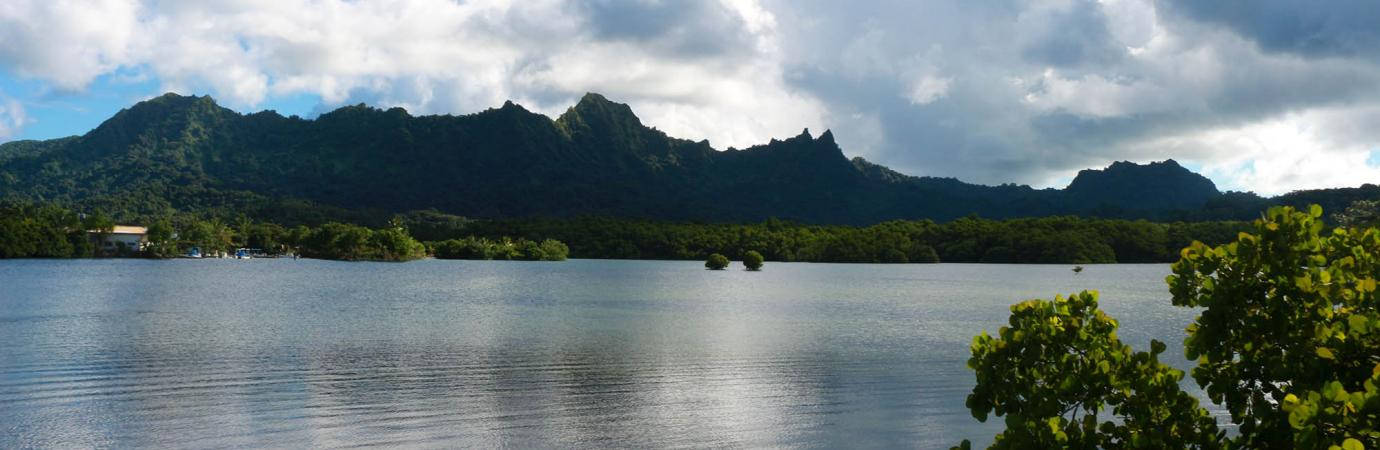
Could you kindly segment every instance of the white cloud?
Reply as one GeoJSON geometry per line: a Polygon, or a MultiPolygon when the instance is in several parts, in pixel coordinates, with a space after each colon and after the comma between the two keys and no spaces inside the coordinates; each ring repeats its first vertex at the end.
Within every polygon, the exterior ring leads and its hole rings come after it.
{"type": "Polygon", "coordinates": [[[1380,167],[1373,164],[1372,155],[1380,151],[1380,141],[1375,138],[1374,131],[1361,128],[1380,118],[1380,107],[1354,107],[1310,109],[1236,127],[1214,128],[1195,133],[1149,141],[1139,144],[1158,151],[1202,155],[1204,174],[1219,181],[1219,189],[1251,190],[1264,195],[1275,195],[1295,190],[1359,185],[1380,182],[1380,167]]]}
{"type": "Polygon", "coordinates": [[[1380,102],[1380,61],[1348,51],[1293,52],[1279,44],[1262,51],[1261,37],[1213,21],[1193,20],[1166,3],[1149,0],[1070,0],[1016,3],[793,0],[604,1],[550,0],[224,0],[189,2],[143,0],[11,0],[0,3],[0,67],[15,75],[43,80],[60,91],[80,91],[102,75],[153,78],[166,90],[213,95],[230,106],[248,111],[278,98],[304,93],[319,95],[327,106],[358,102],[403,107],[415,113],[469,113],[513,100],[541,113],[556,116],[588,90],[631,104],[644,122],[680,137],[711,140],[718,147],[753,145],[809,129],[833,127],[844,150],[917,175],[954,176],[967,181],[1044,183],[1117,160],[1179,159],[1202,166],[1221,186],[1270,193],[1305,187],[1352,185],[1378,179],[1365,161],[1380,139],[1373,111],[1380,102]]]}
{"type": "Polygon", "coordinates": [[[0,62],[14,70],[20,75],[45,79],[59,89],[68,90],[82,89],[98,76],[112,71],[132,60],[135,42],[140,31],[137,17],[141,8],[135,0],[50,0],[28,1],[0,1],[0,62]]]}
{"type": "Polygon", "coordinates": [[[21,103],[14,99],[6,97],[0,93],[0,143],[15,135],[29,120],[21,103]]]}
{"type": "MultiPolygon", "coordinates": [[[[97,77],[123,68],[153,74],[165,90],[187,93],[209,93],[229,106],[253,110],[272,97],[305,93],[319,95],[328,106],[360,101],[386,107],[403,106],[415,113],[469,113],[514,100],[545,114],[558,114],[586,91],[600,92],[617,101],[628,101],[646,122],[681,137],[710,139],[718,145],[746,146],[806,126],[821,126],[824,106],[789,89],[783,80],[774,16],[753,0],[727,0],[700,4],[705,14],[685,20],[716,21],[720,24],[701,28],[673,23],[632,40],[604,37],[594,28],[624,24],[594,24],[579,2],[552,0],[484,0],[457,2],[450,0],[227,0],[212,2],[162,2],[108,1],[91,4],[44,0],[16,0],[0,6],[0,62],[22,76],[43,79],[64,90],[81,90],[97,77]]],[[[648,8],[675,8],[687,4],[644,4],[648,8]]]]}
{"type": "Polygon", "coordinates": [[[923,105],[934,101],[947,95],[952,78],[941,78],[933,76],[924,76],[914,82],[907,97],[914,105],[923,105]]]}

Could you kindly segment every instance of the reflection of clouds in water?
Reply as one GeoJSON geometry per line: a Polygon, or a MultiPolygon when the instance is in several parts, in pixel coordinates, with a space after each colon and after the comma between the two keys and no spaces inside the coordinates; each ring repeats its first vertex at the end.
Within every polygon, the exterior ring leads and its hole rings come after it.
{"type": "MultiPolygon", "coordinates": [[[[0,261],[16,301],[0,314],[0,341],[14,344],[0,348],[0,420],[13,433],[0,435],[0,447],[57,445],[277,447],[383,445],[419,446],[458,443],[478,447],[855,446],[947,447],[966,437],[983,444],[1000,428],[1000,418],[977,424],[963,405],[974,378],[964,365],[971,335],[1001,326],[1013,301],[1100,286],[1104,308],[1122,321],[1122,337],[1141,348],[1153,337],[1176,343],[1193,312],[1168,305],[1163,266],[1094,266],[1075,279],[1064,266],[769,264],[764,272],[703,271],[699,262],[574,261],[560,263],[428,261],[405,264],[351,264],[316,261],[249,261],[0,261]]],[[[1164,361],[1184,367],[1181,356],[1166,355],[1164,361]]]]}

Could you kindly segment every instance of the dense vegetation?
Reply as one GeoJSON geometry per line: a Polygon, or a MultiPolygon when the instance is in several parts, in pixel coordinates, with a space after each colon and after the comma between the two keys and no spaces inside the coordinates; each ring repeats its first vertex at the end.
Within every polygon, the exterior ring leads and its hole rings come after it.
{"type": "Polygon", "coordinates": [[[66,258],[95,256],[96,249],[86,230],[110,230],[114,224],[107,217],[95,215],[83,219],[71,211],[51,205],[39,206],[27,205],[0,206],[0,258],[66,258]]]}
{"type": "Polygon", "coordinates": [[[706,259],[704,266],[710,270],[723,270],[727,268],[730,263],[730,260],[722,254],[715,253],[709,255],[706,259]]]}
{"type": "Polygon", "coordinates": [[[743,254],[743,262],[746,270],[753,271],[759,271],[763,267],[764,257],[758,251],[750,250],[743,254]]]}
{"type": "Polygon", "coordinates": [[[353,261],[367,260],[374,261],[404,261],[418,259],[426,256],[424,245],[410,237],[404,229],[398,227],[377,229],[372,229],[355,225],[335,223],[328,223],[320,227],[300,232],[295,238],[298,250],[303,257],[353,261]]]}
{"type": "Polygon", "coordinates": [[[569,249],[564,243],[551,239],[546,239],[539,242],[525,239],[512,240],[506,237],[494,240],[470,236],[463,239],[453,239],[429,244],[435,257],[439,259],[498,260],[562,261],[568,258],[569,249]]]}
{"type": "Polygon", "coordinates": [[[1034,300],[1013,305],[1010,326],[1001,328],[999,338],[981,334],[973,341],[971,365],[979,380],[967,404],[979,421],[994,413],[1005,418],[1006,430],[997,436],[993,448],[1380,448],[1380,292],[1380,228],[1339,228],[1323,233],[1322,209],[1314,204],[1306,213],[1289,208],[1274,208],[1232,243],[1214,247],[1197,241],[1184,249],[1168,280],[1174,305],[1199,309],[1200,315],[1188,328],[1186,356],[1197,364],[1191,374],[1213,402],[1226,408],[1239,433],[1228,437],[1195,399],[1178,388],[1184,374],[1157,361],[1165,345],[1152,341],[1150,353],[1136,352],[1116,339],[1116,321],[1097,309],[1096,294],[1084,293],[1051,301],[1034,300]],[[1108,408],[1117,420],[1098,414],[1108,408]]]}
{"type": "Polygon", "coordinates": [[[1320,203],[1337,211],[1356,200],[1380,198],[1380,187],[1306,191],[1269,199],[1242,193],[1220,193],[1210,181],[1170,161],[1145,165],[1118,162],[1103,170],[1083,170],[1066,189],[1036,189],[1018,185],[980,186],[948,178],[910,177],[857,158],[847,159],[829,131],[815,137],[807,133],[743,150],[716,151],[708,142],[676,139],[643,125],[628,107],[591,93],[555,120],[511,104],[471,115],[414,117],[400,108],[381,110],[360,105],[342,108],[311,120],[265,112],[243,115],[221,107],[208,97],[186,97],[169,94],[123,110],[85,135],[46,141],[23,141],[0,144],[0,200],[53,202],[78,210],[104,209],[120,222],[190,213],[233,221],[240,213],[256,220],[289,225],[319,225],[333,221],[382,226],[395,214],[428,209],[478,218],[572,217],[589,215],[683,221],[750,222],[776,217],[808,223],[867,225],[889,220],[926,218],[943,222],[973,214],[995,218],[1075,215],[1154,220],[1252,219],[1268,204],[1320,203]]]}
{"type": "Polygon", "coordinates": [[[754,224],[719,224],[673,223],[588,217],[571,219],[515,220],[455,222],[455,228],[430,227],[423,239],[438,240],[451,236],[520,237],[534,240],[552,238],[569,244],[572,258],[590,258],[702,260],[713,252],[740,261],[748,250],[758,251],[769,261],[889,263],[970,262],[997,263],[1100,263],[1173,262],[1178,250],[1196,240],[1218,244],[1228,242],[1250,225],[1244,222],[1156,223],[1145,221],[1067,217],[997,220],[969,217],[942,224],[929,221],[891,221],[865,227],[804,225],[773,219],[754,224]]]}
{"type": "Polygon", "coordinates": [[[238,248],[255,248],[272,255],[296,252],[304,256],[324,259],[403,261],[425,257],[425,248],[399,225],[377,229],[341,223],[327,223],[319,227],[300,226],[290,229],[277,224],[251,221],[245,218],[229,223],[218,219],[204,220],[188,215],[153,219],[148,226],[147,244],[143,250],[121,248],[113,254],[102,254],[93,241],[103,239],[100,232],[109,233],[114,224],[108,216],[98,213],[83,215],[54,205],[12,204],[0,207],[0,258],[73,258],[103,256],[140,256],[156,258],[169,258],[185,254],[189,249],[196,248],[203,254],[231,253],[238,248]],[[97,237],[87,231],[97,231],[97,237]]]}
{"type": "MultiPolygon", "coordinates": [[[[598,218],[510,220],[470,220],[425,210],[398,217],[379,231],[330,223],[315,227],[300,225],[290,228],[241,216],[230,220],[185,214],[144,219],[151,232],[150,256],[171,257],[197,246],[203,253],[232,252],[237,248],[257,248],[273,255],[299,249],[304,256],[338,259],[409,258],[418,254],[410,241],[402,240],[396,229],[430,242],[428,250],[439,258],[561,260],[567,257],[593,258],[702,260],[714,252],[742,261],[751,250],[772,261],[886,263],[978,262],[989,263],[1058,263],[1173,262],[1177,250],[1196,240],[1214,244],[1227,243],[1250,224],[1239,222],[1164,223],[1070,217],[1000,220],[969,217],[942,224],[929,221],[892,221],[866,227],[805,225],[773,219],[754,224],[698,224],[598,218]]],[[[98,223],[82,223],[77,214],[57,206],[9,206],[0,222],[0,257],[68,257],[92,256],[81,229],[100,229],[98,223]]],[[[111,226],[109,217],[94,213],[86,218],[111,226]]]]}

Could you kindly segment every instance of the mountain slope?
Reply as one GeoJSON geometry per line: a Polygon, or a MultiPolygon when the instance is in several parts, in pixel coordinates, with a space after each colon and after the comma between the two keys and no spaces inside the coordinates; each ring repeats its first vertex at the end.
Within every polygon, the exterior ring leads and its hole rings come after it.
{"type": "Polygon", "coordinates": [[[53,201],[130,216],[165,214],[176,209],[243,213],[291,222],[352,215],[375,219],[403,211],[430,209],[474,217],[511,217],[597,215],[682,220],[745,221],[776,217],[815,223],[871,223],[892,219],[928,218],[946,220],[970,214],[995,217],[1098,213],[1132,217],[1164,218],[1176,211],[1193,211],[1220,195],[1211,182],[1169,161],[1147,165],[1117,163],[1103,171],[1083,171],[1066,190],[974,185],[947,178],[913,177],[843,154],[829,130],[814,138],[809,132],[741,150],[716,151],[705,141],[679,140],[642,124],[629,107],[590,93],[555,120],[512,104],[464,116],[412,116],[400,108],[382,110],[360,105],[344,107],[309,121],[268,111],[243,115],[217,105],[211,98],[169,94],[126,108],[84,136],[49,141],[0,144],[0,199],[53,201]]]}

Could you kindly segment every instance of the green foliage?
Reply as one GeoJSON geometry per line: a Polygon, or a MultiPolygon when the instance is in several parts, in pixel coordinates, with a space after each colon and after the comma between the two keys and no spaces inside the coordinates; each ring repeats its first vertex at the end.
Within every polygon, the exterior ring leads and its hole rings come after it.
{"type": "Polygon", "coordinates": [[[219,220],[204,221],[194,220],[186,223],[182,226],[180,236],[182,249],[188,249],[194,247],[200,249],[203,254],[209,254],[223,252],[228,252],[235,249],[233,242],[234,231],[227,225],[219,220]]]}
{"type": "Polygon", "coordinates": [[[146,238],[148,242],[144,250],[145,256],[156,258],[170,258],[179,255],[177,242],[174,239],[176,233],[169,219],[164,218],[156,221],[149,225],[146,238]]]}
{"type": "Polygon", "coordinates": [[[568,258],[569,253],[569,249],[567,245],[559,241],[552,239],[544,239],[540,244],[538,248],[541,254],[540,260],[551,261],[562,261],[568,258]]]}
{"type": "Polygon", "coordinates": [[[729,259],[721,254],[715,253],[708,256],[705,263],[705,268],[712,270],[724,270],[730,263],[729,259]]]}
{"type": "Polygon", "coordinates": [[[1338,225],[1346,227],[1374,227],[1380,224],[1380,200],[1360,200],[1350,204],[1343,212],[1334,215],[1334,220],[1338,225]]]}
{"type": "MultiPolygon", "coordinates": [[[[141,256],[167,258],[178,256],[195,247],[207,255],[232,251],[240,247],[260,249],[268,254],[282,254],[295,247],[304,256],[329,259],[403,261],[425,257],[425,248],[401,227],[372,229],[356,225],[329,223],[318,228],[300,226],[290,230],[280,225],[241,218],[232,226],[219,219],[202,220],[192,216],[181,215],[173,217],[159,217],[148,222],[147,244],[142,254],[120,245],[112,256],[141,256]]],[[[114,226],[110,217],[100,213],[89,214],[84,218],[69,210],[53,205],[18,205],[0,206],[0,258],[54,257],[59,258],[97,256],[93,241],[100,241],[114,226]]],[[[540,251],[532,252],[539,258],[564,259],[569,252],[562,243],[552,241],[531,244],[540,251]]]]}
{"type": "MultiPolygon", "coordinates": [[[[418,238],[435,242],[464,235],[444,231],[464,224],[451,213],[477,217],[567,217],[590,215],[657,218],[667,220],[759,221],[774,216],[827,224],[869,224],[887,220],[924,217],[944,222],[971,214],[1002,218],[1072,214],[1122,218],[1170,219],[1251,218],[1264,204],[1350,199],[1377,192],[1374,186],[1345,190],[1292,193],[1277,199],[1217,191],[1210,181],[1170,161],[1146,165],[1119,163],[1105,169],[1082,171],[1065,190],[975,185],[948,178],[907,176],[858,158],[849,161],[828,131],[815,138],[807,133],[742,150],[717,151],[706,142],[677,139],[642,124],[628,106],[591,94],[555,120],[513,104],[465,116],[413,116],[403,110],[350,105],[309,120],[266,112],[245,115],[219,106],[210,98],[167,94],[124,109],[85,135],[46,141],[0,143],[0,193],[12,200],[56,202],[79,209],[105,209],[123,223],[190,212],[222,218],[238,231],[237,214],[291,226],[343,222],[382,227],[393,214],[424,209],[433,213],[407,219],[429,224],[411,230],[418,238]]],[[[899,260],[893,251],[844,257],[899,260]]],[[[1075,255],[1094,259],[1103,250],[1080,249],[1091,255],[1075,255]]],[[[1009,255],[1000,248],[991,258],[1009,255]]]]}
{"type": "Polygon", "coordinates": [[[754,250],[750,250],[745,252],[742,259],[746,270],[753,271],[757,271],[762,268],[764,259],[760,253],[754,250]]]}
{"type": "Polygon", "coordinates": [[[1006,430],[997,436],[992,448],[1217,448],[1222,436],[1207,411],[1197,406],[1197,401],[1178,387],[1184,373],[1159,362],[1158,355],[1166,349],[1162,343],[1152,342],[1152,352],[1135,352],[1116,337],[1117,322],[1098,309],[1096,292],[1084,292],[1051,300],[1030,300],[1011,307],[1010,327],[1002,327],[997,338],[983,333],[974,339],[969,367],[977,372],[977,385],[966,401],[975,418],[985,422],[990,413],[1005,417],[1006,430]],[[1117,420],[1098,415],[1108,406],[1117,420]]]}
{"type": "Polygon", "coordinates": [[[531,239],[554,238],[570,244],[571,255],[582,258],[702,260],[713,252],[740,259],[747,251],[757,251],[770,261],[883,263],[984,262],[1027,263],[1053,263],[1172,262],[1178,255],[1178,250],[1195,240],[1217,243],[1227,243],[1250,224],[1237,222],[1171,223],[1066,217],[1002,220],[966,218],[941,225],[928,220],[887,222],[865,227],[804,225],[773,219],[754,224],[721,224],[675,223],[589,217],[573,219],[550,219],[473,221],[454,231],[454,236],[478,236],[496,240],[509,235],[531,239]]]}
{"type": "Polygon", "coordinates": [[[1182,374],[1156,361],[1164,345],[1154,341],[1151,354],[1135,353],[1115,339],[1115,322],[1096,309],[1096,296],[1085,293],[1049,302],[1034,300],[1013,306],[1010,327],[1002,327],[999,339],[983,334],[975,338],[969,365],[977,372],[978,384],[967,402],[975,417],[984,421],[989,413],[1007,416],[1007,427],[993,447],[1279,448],[1340,449],[1380,448],[1380,297],[1376,293],[1380,272],[1380,229],[1338,228],[1323,234],[1322,208],[1314,204],[1304,212],[1288,207],[1272,208],[1233,242],[1213,247],[1197,241],[1183,249],[1167,280],[1175,305],[1200,309],[1200,314],[1187,330],[1186,356],[1197,363],[1191,374],[1213,402],[1225,407],[1239,431],[1228,440],[1192,397],[1177,390],[1182,374]],[[1097,424],[1097,413],[1107,405],[1121,420],[1097,424]]]}
{"type": "Polygon", "coordinates": [[[495,240],[470,236],[462,239],[454,239],[431,243],[434,256],[439,259],[454,259],[487,260],[496,259],[542,261],[562,261],[568,258],[569,250],[564,243],[551,239],[545,239],[540,242],[524,239],[513,240],[506,237],[495,240]]]}
{"type": "MultiPolygon", "coordinates": [[[[74,212],[52,205],[12,205],[0,207],[0,258],[56,258],[89,257],[94,255],[95,249],[87,232],[84,221],[74,212]]],[[[91,223],[108,231],[110,225],[97,221],[91,223]]]]}
{"type": "Polygon", "coordinates": [[[374,230],[361,226],[337,223],[327,223],[321,227],[312,230],[302,238],[299,250],[302,256],[314,258],[356,261],[362,260],[383,261],[404,261],[422,258],[425,254],[425,247],[408,235],[406,231],[400,228],[387,228],[374,230]]]}
{"type": "Polygon", "coordinates": [[[1239,443],[1250,448],[1288,441],[1301,448],[1324,448],[1354,440],[1372,448],[1380,448],[1374,397],[1374,380],[1380,358],[1380,310],[1377,306],[1376,279],[1380,277],[1380,229],[1338,228],[1324,235],[1321,208],[1315,205],[1303,213],[1290,208],[1273,208],[1254,224],[1254,233],[1241,233],[1236,242],[1214,248],[1197,242],[1184,250],[1168,281],[1175,305],[1202,309],[1202,313],[1190,327],[1186,354],[1199,362],[1192,374],[1214,402],[1223,404],[1240,427],[1239,443]]]}

